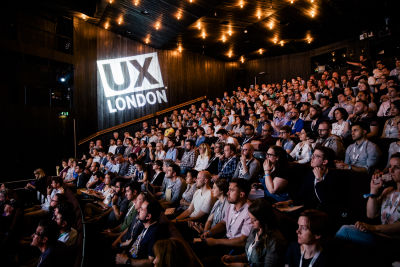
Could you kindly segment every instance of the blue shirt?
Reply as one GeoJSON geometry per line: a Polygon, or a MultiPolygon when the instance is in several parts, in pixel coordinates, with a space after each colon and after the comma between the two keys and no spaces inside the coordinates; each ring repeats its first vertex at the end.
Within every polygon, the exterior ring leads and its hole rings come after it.
{"type": "Polygon", "coordinates": [[[175,148],[170,148],[167,152],[165,158],[165,159],[169,159],[175,162],[177,158],[177,149],[175,148]]]}
{"type": "Polygon", "coordinates": [[[286,125],[290,126],[292,129],[291,134],[294,134],[298,132],[301,132],[302,128],[303,130],[304,125],[304,121],[302,119],[298,119],[293,125],[293,121],[291,121],[291,120],[286,123],[286,125]]]}

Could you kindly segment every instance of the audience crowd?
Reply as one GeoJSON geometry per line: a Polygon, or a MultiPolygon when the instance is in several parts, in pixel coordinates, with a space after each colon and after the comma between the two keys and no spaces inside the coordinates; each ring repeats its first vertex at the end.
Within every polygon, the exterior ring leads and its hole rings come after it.
{"type": "Polygon", "coordinates": [[[144,121],[137,131],[114,132],[110,138],[91,141],[81,157],[63,160],[57,176],[47,176],[41,168],[34,171],[35,179],[19,190],[11,190],[2,185],[0,193],[0,252],[7,266],[72,266],[70,259],[79,246],[80,227],[69,194],[79,200],[90,236],[96,240],[96,260],[107,265],[158,266],[336,266],[352,265],[389,266],[399,260],[400,234],[400,60],[395,60],[395,68],[389,68],[393,62],[377,61],[373,68],[363,55],[359,62],[350,62],[348,69],[317,74],[243,88],[239,87],[220,98],[210,99],[185,109],[175,110],[169,115],[154,121],[144,121]]]}

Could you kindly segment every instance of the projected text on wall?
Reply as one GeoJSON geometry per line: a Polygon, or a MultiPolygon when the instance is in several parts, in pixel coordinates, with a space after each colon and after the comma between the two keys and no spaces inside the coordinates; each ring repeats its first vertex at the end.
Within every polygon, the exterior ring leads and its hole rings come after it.
{"type": "Polygon", "coordinates": [[[160,104],[167,101],[166,91],[163,82],[157,54],[156,52],[146,54],[114,59],[102,60],[97,61],[97,65],[99,72],[102,86],[107,103],[108,110],[111,113],[128,109],[139,108],[148,105],[160,104]]]}

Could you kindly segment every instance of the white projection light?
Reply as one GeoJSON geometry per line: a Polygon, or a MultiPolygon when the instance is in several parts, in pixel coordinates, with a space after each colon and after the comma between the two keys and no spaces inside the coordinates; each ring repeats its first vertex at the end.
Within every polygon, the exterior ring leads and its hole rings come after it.
{"type": "Polygon", "coordinates": [[[148,104],[153,105],[157,103],[167,102],[166,92],[164,86],[157,54],[156,52],[146,54],[114,59],[98,60],[97,63],[102,87],[104,91],[104,95],[107,99],[107,104],[110,113],[121,111],[127,109],[142,107],[148,104]],[[146,91],[152,89],[157,89],[159,90],[146,91]]]}

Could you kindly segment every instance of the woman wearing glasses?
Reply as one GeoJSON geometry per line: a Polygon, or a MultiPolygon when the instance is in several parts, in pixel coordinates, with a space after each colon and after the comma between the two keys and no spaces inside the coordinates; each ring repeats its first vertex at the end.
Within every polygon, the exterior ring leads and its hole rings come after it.
{"type": "Polygon", "coordinates": [[[285,151],[282,147],[277,146],[273,146],[268,149],[266,158],[263,164],[264,172],[265,173],[264,177],[260,179],[265,191],[265,195],[272,203],[289,200],[289,195],[287,190],[288,182],[288,164],[287,155],[285,151]]]}

